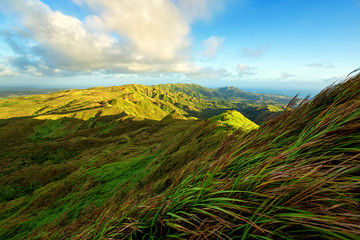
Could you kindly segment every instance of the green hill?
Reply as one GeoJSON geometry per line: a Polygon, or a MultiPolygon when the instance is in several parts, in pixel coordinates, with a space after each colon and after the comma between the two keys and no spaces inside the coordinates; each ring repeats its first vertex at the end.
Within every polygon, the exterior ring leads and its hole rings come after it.
{"type": "Polygon", "coordinates": [[[230,102],[240,102],[257,103],[280,104],[287,104],[292,98],[287,96],[282,95],[272,94],[268,94],[252,93],[243,91],[235,87],[226,87],[215,89],[211,89],[203,87],[199,85],[193,84],[162,84],[160,85],[155,85],[155,87],[168,91],[172,93],[181,92],[192,97],[209,100],[225,101],[230,102]]]}
{"type": "MultiPolygon", "coordinates": [[[[109,116],[120,115],[124,118],[129,118],[134,117],[144,119],[160,120],[174,111],[187,117],[195,117],[201,119],[206,119],[219,114],[228,110],[236,110],[242,113],[246,117],[259,124],[263,122],[274,113],[283,111],[287,103],[292,98],[276,95],[271,96],[274,100],[269,100],[265,97],[255,100],[250,100],[253,93],[228,101],[225,96],[220,94],[218,90],[209,89],[193,84],[169,84],[153,86],[138,85],[134,84],[117,87],[100,87],[83,90],[69,90],[46,94],[12,98],[0,100],[0,119],[8,119],[18,117],[34,117],[37,119],[55,119],[66,117],[87,120],[94,117],[101,111],[101,116],[109,116]],[[282,98],[286,99],[285,103],[277,99],[282,98]]],[[[262,96],[268,96],[265,94],[259,94],[262,96]]]]}
{"type": "Polygon", "coordinates": [[[237,95],[243,91],[233,88],[209,89],[194,85],[170,84],[154,86],[130,85],[118,87],[63,91],[55,93],[0,100],[0,239],[235,239],[357,239],[360,235],[359,167],[360,77],[358,76],[341,84],[328,88],[311,100],[303,100],[296,109],[290,109],[297,101],[292,101],[288,107],[275,98],[271,100],[262,95],[250,94],[253,98],[237,95]],[[277,117],[264,122],[272,113],[284,109],[277,117]]]}
{"type": "Polygon", "coordinates": [[[255,129],[258,129],[259,126],[243,116],[242,114],[234,110],[230,111],[227,111],[214,117],[210,118],[210,121],[212,121],[219,126],[220,126],[227,129],[227,130],[231,129],[236,130],[240,130],[244,132],[248,132],[255,129]]]}

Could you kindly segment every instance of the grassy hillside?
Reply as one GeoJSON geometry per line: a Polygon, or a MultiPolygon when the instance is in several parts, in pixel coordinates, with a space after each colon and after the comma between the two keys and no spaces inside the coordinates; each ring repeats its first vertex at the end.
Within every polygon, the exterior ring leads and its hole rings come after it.
{"type": "Polygon", "coordinates": [[[214,122],[218,126],[225,129],[230,130],[230,129],[234,131],[236,130],[240,130],[244,132],[248,132],[255,129],[258,129],[259,126],[253,122],[246,118],[240,113],[234,110],[230,111],[227,111],[214,117],[210,118],[210,121],[214,122]]]}
{"type": "MultiPolygon", "coordinates": [[[[200,158],[185,167],[174,184],[151,203],[142,206],[128,212],[128,216],[136,216],[138,226],[134,225],[122,233],[139,238],[154,238],[211,239],[215,238],[238,239],[359,239],[360,233],[360,146],[359,126],[360,122],[360,77],[358,76],[342,84],[326,89],[311,101],[304,101],[298,109],[286,111],[283,115],[262,125],[258,130],[241,137],[236,133],[227,138],[217,150],[207,159],[200,158]]],[[[122,220],[122,227],[128,221],[122,220]]],[[[113,231],[109,230],[109,236],[113,231]]]]}
{"type": "Polygon", "coordinates": [[[157,85],[155,87],[166,90],[173,93],[176,92],[182,92],[190,96],[202,99],[211,100],[225,101],[230,102],[244,102],[253,103],[282,104],[287,104],[291,99],[291,97],[281,95],[273,94],[268,94],[252,93],[243,91],[235,87],[226,87],[215,89],[211,89],[203,87],[199,85],[193,84],[163,84],[157,85]]]}
{"type": "MultiPolygon", "coordinates": [[[[220,132],[214,131],[214,127],[205,121],[173,119],[163,121],[146,120],[138,121],[127,120],[120,122],[112,122],[103,125],[90,127],[87,121],[69,119],[47,120],[43,126],[35,122],[35,133],[28,134],[27,140],[20,144],[2,145],[0,149],[1,165],[0,179],[1,185],[0,206],[0,235],[6,239],[12,239],[31,238],[37,236],[48,238],[49,230],[52,229],[50,235],[56,239],[56,235],[53,231],[62,225],[70,227],[66,233],[74,232],[70,229],[80,224],[84,227],[89,223],[94,224],[96,215],[111,206],[123,203],[125,199],[140,195],[144,188],[151,185],[154,192],[162,192],[174,179],[174,172],[197,156],[207,154],[207,150],[216,148],[224,135],[220,132]],[[67,124],[70,129],[77,127],[76,131],[65,131],[67,124]]],[[[61,233],[65,231],[58,229],[61,233]]]]}
{"type": "MultiPolygon", "coordinates": [[[[116,115],[126,118],[148,119],[159,120],[171,113],[176,112],[187,117],[193,117],[204,119],[217,115],[228,110],[236,110],[242,113],[246,117],[259,124],[263,122],[271,115],[282,112],[290,98],[276,95],[272,96],[274,100],[270,101],[266,98],[260,98],[255,101],[250,99],[253,94],[249,92],[249,96],[238,96],[235,100],[229,101],[221,94],[209,96],[203,92],[218,92],[218,90],[214,90],[191,84],[178,84],[151,86],[137,85],[134,84],[118,87],[100,87],[83,90],[69,90],[43,95],[36,95],[0,100],[0,119],[8,119],[16,117],[34,117],[37,119],[56,119],[66,117],[87,120],[99,114],[102,116],[112,116],[116,115]],[[283,98],[287,100],[285,104],[277,98],[283,98]]],[[[264,94],[260,96],[268,96],[264,94]]]]}
{"type": "MultiPolygon", "coordinates": [[[[93,218],[107,206],[112,206],[115,200],[121,203],[127,198],[140,195],[144,187],[151,184],[154,191],[162,192],[174,180],[174,172],[196,157],[207,154],[208,150],[215,149],[230,131],[226,129],[216,130],[221,121],[214,123],[207,120],[198,120],[183,109],[190,109],[195,112],[200,111],[202,106],[207,106],[208,101],[191,97],[181,92],[171,93],[157,88],[139,85],[105,88],[93,88],[85,90],[68,90],[50,94],[11,98],[0,101],[0,143],[0,235],[6,239],[32,238],[38,236],[57,238],[53,231],[48,232],[50,227],[64,224],[69,227],[68,235],[71,231],[71,226],[86,222],[95,223],[87,219],[93,218]]],[[[212,103],[213,108],[224,112],[220,104],[212,103]]],[[[242,121],[252,122],[243,116],[242,121]]],[[[234,130],[236,126],[226,123],[234,130]]]]}
{"type": "MultiPolygon", "coordinates": [[[[40,95],[2,100],[0,128],[0,236],[4,239],[281,239],[358,239],[360,235],[360,163],[360,131],[360,75],[341,84],[328,88],[310,101],[304,100],[296,110],[287,107],[283,114],[258,126],[247,118],[250,114],[257,118],[274,110],[269,104],[227,99],[222,103],[220,90],[203,89],[193,93],[197,85],[164,85],[150,87],[139,85],[64,91],[47,95],[40,95]],[[211,119],[194,118],[211,114],[211,119]]],[[[229,87],[228,91],[238,91],[229,87]]]]}

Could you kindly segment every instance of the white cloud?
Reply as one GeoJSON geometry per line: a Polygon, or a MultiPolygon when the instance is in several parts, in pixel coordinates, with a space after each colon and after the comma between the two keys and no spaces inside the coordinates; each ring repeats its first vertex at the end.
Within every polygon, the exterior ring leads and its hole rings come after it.
{"type": "Polygon", "coordinates": [[[186,73],[186,75],[192,78],[197,79],[209,79],[214,80],[212,79],[219,80],[231,77],[231,73],[230,73],[224,68],[218,68],[207,67],[203,68],[200,68],[195,71],[186,73]]]}
{"type": "Polygon", "coordinates": [[[256,74],[256,72],[257,68],[255,67],[251,67],[246,64],[240,63],[242,64],[238,64],[237,69],[238,73],[240,76],[245,75],[252,75],[256,74]]]}
{"type": "Polygon", "coordinates": [[[132,57],[136,60],[147,62],[170,61],[176,60],[181,57],[182,53],[188,49],[189,45],[188,35],[190,31],[188,23],[184,18],[182,14],[170,0],[158,0],[146,1],[140,0],[124,1],[102,0],[82,0],[80,1],[86,3],[95,11],[99,14],[90,16],[86,20],[87,26],[94,28],[101,31],[114,32],[123,40],[122,44],[127,42],[131,51],[132,57]]]}
{"type": "MultiPolygon", "coordinates": [[[[45,4],[39,0],[5,0],[0,7],[0,11],[15,13],[22,21],[22,28],[17,27],[17,37],[23,39],[27,46],[20,46],[20,49],[26,49],[26,52],[15,51],[16,56],[8,56],[16,68],[34,75],[44,75],[59,74],[59,72],[74,73],[80,72],[89,73],[96,71],[129,73],[134,72],[173,72],[194,73],[203,69],[191,63],[189,49],[191,44],[189,36],[190,30],[190,23],[196,20],[210,18],[213,11],[219,9],[223,1],[211,0],[188,1],[184,0],[175,1],[167,0],[123,0],[119,1],[109,0],[73,0],[80,5],[88,5],[94,13],[86,17],[84,22],[75,17],[66,15],[58,11],[54,11],[45,4]],[[190,7],[192,11],[186,11],[190,7]],[[196,18],[195,13],[199,14],[196,18]]],[[[210,57],[215,55],[223,40],[215,37],[209,41],[209,47],[207,53],[210,57]]]]}
{"type": "Polygon", "coordinates": [[[206,47],[204,54],[207,58],[211,59],[215,58],[219,50],[222,46],[225,39],[221,37],[211,36],[211,37],[207,39],[204,43],[206,47]]]}
{"type": "Polygon", "coordinates": [[[88,71],[93,69],[105,67],[110,60],[117,57],[126,56],[126,49],[117,45],[115,39],[103,33],[95,32],[91,32],[87,30],[82,22],[77,18],[65,15],[60,12],[51,10],[48,6],[37,0],[24,1],[16,0],[10,6],[21,15],[23,22],[25,34],[38,43],[31,48],[34,54],[41,56],[46,64],[56,66],[62,69],[88,71]]]}
{"type": "Polygon", "coordinates": [[[322,63],[311,63],[313,64],[308,64],[305,66],[310,67],[320,68],[331,69],[336,67],[332,64],[328,63],[325,63],[327,64],[322,63]]]}
{"type": "Polygon", "coordinates": [[[281,74],[281,76],[284,80],[285,79],[292,77],[296,77],[295,76],[294,74],[287,73],[285,72],[281,74]]]}

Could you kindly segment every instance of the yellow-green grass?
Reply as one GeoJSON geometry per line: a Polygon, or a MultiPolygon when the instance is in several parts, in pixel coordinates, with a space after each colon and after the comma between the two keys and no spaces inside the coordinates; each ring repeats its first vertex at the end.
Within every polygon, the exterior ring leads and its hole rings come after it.
{"type": "Polygon", "coordinates": [[[230,111],[227,111],[223,113],[213,117],[210,120],[219,126],[228,130],[233,129],[231,130],[236,130],[240,129],[243,132],[249,132],[249,131],[258,129],[259,126],[245,117],[240,113],[234,110],[230,111]]]}
{"type": "MultiPolygon", "coordinates": [[[[207,158],[199,158],[181,170],[177,180],[163,193],[158,195],[151,204],[143,202],[137,204],[137,208],[128,211],[127,216],[132,216],[137,220],[122,219],[115,229],[128,225],[122,234],[130,236],[134,239],[307,239],[359,239],[360,233],[360,167],[359,163],[360,159],[360,75],[343,83],[326,89],[311,101],[304,101],[297,110],[287,110],[283,115],[262,125],[258,131],[253,131],[244,136],[236,133],[228,137],[217,150],[207,158]]],[[[116,230],[108,229],[107,236],[115,234],[116,230]]]]}
{"type": "Polygon", "coordinates": [[[65,117],[69,117],[84,120],[94,117],[100,112],[102,116],[107,116],[123,114],[129,117],[145,118],[149,119],[160,120],[171,113],[176,112],[187,117],[208,118],[221,113],[227,110],[237,110],[243,113],[248,118],[262,122],[267,119],[256,119],[258,115],[265,111],[281,111],[285,104],[276,103],[276,99],[268,106],[270,97],[264,98],[256,98],[252,100],[252,94],[243,95],[246,98],[238,97],[227,100],[225,95],[220,92],[212,93],[217,90],[209,89],[195,85],[177,84],[179,85],[161,85],[155,86],[133,85],[129,85],[118,87],[100,87],[83,90],[67,90],[49,94],[18,97],[0,100],[0,119],[8,119],[17,117],[32,117],[35,119],[50,119],[54,120],[65,117]],[[194,90],[197,95],[191,94],[190,90],[194,90]],[[204,94],[208,92],[212,94],[204,94]]]}
{"type": "MultiPolygon", "coordinates": [[[[252,99],[246,100],[235,97],[236,89],[228,89],[232,94],[232,99],[228,101],[221,94],[204,88],[200,91],[197,85],[179,85],[168,89],[157,86],[129,85],[117,87],[62,91],[44,95],[38,95],[0,100],[0,191],[0,236],[5,239],[97,239],[126,236],[141,237],[158,237],[159,231],[153,229],[164,224],[158,212],[162,201],[168,202],[168,196],[185,186],[180,192],[186,196],[186,184],[191,187],[194,181],[201,179],[208,181],[205,173],[217,164],[218,159],[231,159],[230,152],[235,152],[230,147],[250,130],[258,127],[245,117],[266,119],[270,113],[266,103],[252,99]],[[235,111],[223,112],[236,109],[244,114],[235,111]],[[192,95],[191,91],[199,91],[192,95]],[[206,120],[207,116],[214,119],[206,120]]],[[[169,221],[165,226],[169,227],[173,223],[169,221]]]]}

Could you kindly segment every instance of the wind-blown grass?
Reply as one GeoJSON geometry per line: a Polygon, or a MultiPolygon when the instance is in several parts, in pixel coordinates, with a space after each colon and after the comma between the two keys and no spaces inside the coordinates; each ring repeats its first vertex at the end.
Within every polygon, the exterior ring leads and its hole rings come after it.
{"type": "Polygon", "coordinates": [[[321,239],[359,239],[360,235],[360,88],[360,75],[343,83],[327,88],[311,101],[304,100],[297,110],[289,110],[279,117],[264,124],[258,131],[252,132],[241,138],[232,135],[211,158],[211,163],[202,159],[187,166],[169,189],[140,208],[138,216],[139,227],[131,233],[134,238],[153,239],[177,238],[182,239],[298,239],[302,238],[321,239]]]}
{"type": "MultiPolygon", "coordinates": [[[[33,96],[40,101],[59,101],[59,107],[40,108],[35,118],[4,119],[1,123],[1,139],[7,139],[8,143],[0,147],[1,166],[0,183],[7,194],[1,194],[0,213],[0,236],[6,239],[280,239],[359,239],[360,233],[360,131],[360,76],[330,87],[311,100],[303,100],[296,110],[291,110],[291,106],[298,103],[294,98],[282,115],[261,125],[258,130],[247,132],[240,128],[231,134],[217,125],[226,124],[225,129],[247,121],[242,118],[223,118],[227,113],[209,120],[196,120],[182,116],[185,103],[181,98],[182,93],[164,95],[162,90],[156,91],[136,85],[119,89],[125,93],[120,100],[90,102],[96,107],[85,110],[81,102],[71,101],[72,91],[50,97],[45,95],[33,96]],[[150,114],[153,109],[157,118],[138,121],[116,112],[121,104],[137,105],[137,108],[128,107],[135,114],[150,114]],[[178,112],[161,102],[174,102],[177,97],[180,103],[178,112]],[[68,112],[59,120],[48,118],[55,111],[59,116],[65,108],[68,112]],[[28,130],[21,135],[21,124],[28,130]],[[151,109],[149,103],[158,103],[151,109]],[[75,118],[80,114],[81,120],[75,118]],[[158,98],[162,101],[152,101],[158,98]]],[[[100,89],[75,90],[77,95],[102,96],[100,89]]],[[[120,92],[114,86],[113,91],[114,96],[120,92]]]]}

